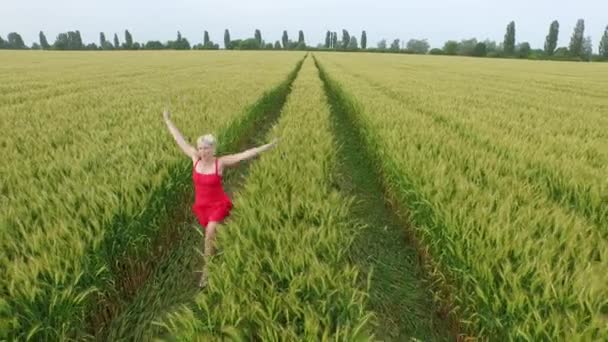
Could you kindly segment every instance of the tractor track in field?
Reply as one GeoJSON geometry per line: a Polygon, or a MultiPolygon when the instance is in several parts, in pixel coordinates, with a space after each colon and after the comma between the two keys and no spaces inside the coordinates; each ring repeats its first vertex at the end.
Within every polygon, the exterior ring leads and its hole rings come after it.
{"type": "MultiPolygon", "coordinates": [[[[534,188],[535,192],[546,197],[550,201],[567,211],[577,216],[600,229],[608,216],[608,211],[600,209],[608,202],[608,197],[604,196],[599,203],[594,203],[593,194],[588,192],[582,192],[576,186],[560,180],[567,178],[558,172],[539,162],[526,160],[506,147],[493,143],[484,131],[472,131],[463,124],[452,118],[443,114],[433,112],[417,105],[408,107],[420,115],[427,116],[439,125],[451,131],[464,141],[471,146],[494,156],[500,160],[511,164],[526,163],[525,172],[517,172],[511,173],[514,177],[534,188]]],[[[380,83],[361,74],[349,72],[353,77],[372,86],[389,98],[404,104],[410,105],[399,93],[380,83]]],[[[480,181],[471,178],[471,181],[476,183],[480,181]]],[[[345,73],[350,71],[341,68],[345,73]]]]}
{"type": "MultiPolygon", "coordinates": [[[[124,296],[105,297],[98,310],[91,315],[88,320],[90,334],[98,340],[141,340],[154,336],[155,328],[154,321],[173,308],[191,303],[198,291],[196,271],[202,267],[202,245],[203,237],[201,229],[190,211],[193,192],[191,188],[187,193],[179,194],[179,203],[173,212],[166,213],[167,218],[160,233],[152,244],[154,260],[143,260],[127,261],[128,269],[117,283],[128,284],[128,291],[118,292],[124,296]]],[[[228,146],[219,146],[218,150],[220,154],[232,153],[261,143],[267,133],[279,118],[294,81],[307,55],[298,62],[285,81],[262,96],[241,119],[236,119],[218,140],[233,142],[228,146]]],[[[243,163],[237,167],[227,171],[224,177],[226,191],[230,197],[242,186],[247,176],[250,163],[243,163]]]]}
{"type": "Polygon", "coordinates": [[[408,221],[397,213],[402,208],[396,208],[390,199],[378,168],[374,164],[374,157],[366,146],[354,116],[344,98],[337,91],[317,59],[313,57],[323,83],[330,107],[333,133],[339,147],[338,186],[345,193],[356,198],[352,213],[357,220],[368,226],[355,241],[351,258],[366,276],[371,273],[371,284],[369,292],[368,308],[376,313],[377,319],[375,332],[377,339],[389,341],[419,340],[426,341],[448,341],[457,339],[458,333],[457,325],[447,313],[449,308],[433,302],[430,284],[432,281],[425,271],[426,256],[419,250],[408,221]]]}
{"type": "MultiPolygon", "coordinates": [[[[351,261],[360,268],[365,278],[371,274],[371,285],[369,292],[368,309],[376,314],[377,320],[374,333],[377,339],[386,341],[421,340],[446,341],[455,340],[458,333],[456,326],[448,316],[446,307],[439,307],[432,300],[430,281],[425,272],[424,261],[408,228],[408,222],[399,215],[390,200],[378,170],[371,164],[373,159],[365,148],[358,126],[338,95],[331,86],[322,68],[315,58],[315,63],[324,86],[331,112],[332,128],[338,151],[339,164],[336,170],[339,190],[356,198],[352,213],[356,220],[369,226],[354,242],[351,261]]],[[[130,269],[136,284],[116,310],[91,331],[98,340],[145,340],[161,334],[163,330],[154,323],[178,307],[186,305],[195,311],[194,298],[198,292],[196,271],[203,265],[201,250],[203,235],[190,212],[191,199],[193,195],[191,191],[184,195],[176,212],[168,214],[167,227],[154,243],[158,258],[155,262],[130,269]]],[[[302,59],[283,84],[283,90],[276,93],[269,109],[250,116],[248,120],[232,123],[243,126],[235,130],[243,133],[238,137],[232,137],[235,143],[220,153],[229,153],[259,144],[269,130],[277,121],[304,59],[302,59]]],[[[244,163],[225,173],[225,187],[230,197],[245,183],[250,164],[244,163]]]]}

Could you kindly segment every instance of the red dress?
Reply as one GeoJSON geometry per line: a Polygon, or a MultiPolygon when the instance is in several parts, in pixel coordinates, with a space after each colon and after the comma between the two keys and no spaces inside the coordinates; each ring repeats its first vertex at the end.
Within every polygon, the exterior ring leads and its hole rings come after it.
{"type": "Polygon", "coordinates": [[[210,221],[221,222],[229,215],[233,205],[230,199],[224,191],[222,185],[222,178],[218,171],[218,161],[216,158],[215,163],[215,174],[202,174],[196,171],[197,160],[194,166],[193,171],[193,180],[195,192],[195,201],[192,207],[194,213],[202,227],[205,228],[210,221]]]}

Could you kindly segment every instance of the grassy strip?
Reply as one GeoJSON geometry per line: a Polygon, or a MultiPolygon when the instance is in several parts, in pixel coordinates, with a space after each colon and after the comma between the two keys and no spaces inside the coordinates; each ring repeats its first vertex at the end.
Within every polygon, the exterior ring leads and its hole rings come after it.
{"type": "MultiPolygon", "coordinates": [[[[460,122],[455,118],[426,108],[422,105],[393,89],[364,75],[354,73],[353,76],[361,81],[369,84],[391,99],[401,102],[411,110],[431,118],[437,123],[470,143],[474,147],[491,154],[501,161],[501,171],[505,174],[513,174],[544,194],[556,204],[579,215],[597,226],[608,238],[608,232],[602,229],[608,222],[608,194],[598,191],[599,184],[595,183],[591,186],[565,175],[563,171],[529,158],[524,157],[503,144],[498,143],[493,137],[482,131],[475,132],[466,123],[460,122]]],[[[345,68],[335,64],[345,72],[350,72],[345,68]]]]}
{"type": "Polygon", "coordinates": [[[336,159],[325,96],[312,62],[306,60],[285,107],[280,121],[270,134],[282,137],[278,150],[269,152],[252,166],[245,186],[236,199],[234,215],[218,236],[219,247],[224,248],[223,253],[210,264],[210,284],[197,298],[194,307],[184,306],[157,323],[167,331],[166,339],[178,341],[228,339],[237,340],[354,340],[370,338],[369,323],[372,315],[365,310],[365,293],[357,288],[359,275],[357,269],[348,263],[349,250],[359,226],[353,225],[349,215],[351,202],[333,188],[334,167],[336,159]]]}
{"type": "Polygon", "coordinates": [[[353,259],[365,273],[371,273],[370,299],[368,303],[370,309],[377,313],[379,322],[376,333],[380,340],[405,340],[411,338],[427,341],[448,340],[447,328],[434,309],[428,283],[419,264],[417,251],[409,241],[408,227],[410,223],[399,218],[386,198],[381,175],[369,150],[365,148],[364,139],[343,102],[343,97],[332,89],[328,79],[315,58],[331,109],[333,133],[340,146],[339,152],[340,166],[338,180],[342,190],[356,198],[352,215],[371,228],[363,231],[356,240],[353,250],[353,259]]]}
{"type": "MultiPolygon", "coordinates": [[[[150,198],[161,197],[155,190],[162,186],[179,191],[165,191],[170,195],[181,195],[178,186],[165,184],[171,175],[169,169],[183,162],[157,111],[170,101],[172,108],[184,114],[176,118],[184,133],[193,135],[202,128],[220,131],[235,118],[244,115],[248,105],[255,102],[268,90],[281,83],[304,53],[252,55],[246,64],[241,58],[231,53],[175,56],[180,65],[168,62],[166,53],[158,52],[145,57],[121,55],[119,68],[112,65],[109,56],[93,56],[81,67],[93,72],[107,65],[116,78],[133,70],[151,77],[135,77],[130,88],[102,87],[96,96],[72,96],[60,99],[32,99],[30,105],[35,111],[19,105],[22,113],[2,113],[15,118],[7,123],[15,127],[5,139],[10,151],[8,158],[17,160],[28,159],[27,163],[10,163],[2,166],[9,178],[3,182],[1,201],[11,203],[1,215],[0,273],[5,275],[0,283],[0,339],[24,339],[59,340],[88,338],[86,315],[108,304],[110,315],[124,303],[97,302],[93,294],[110,289],[124,289],[125,301],[136,292],[139,284],[146,280],[146,268],[138,267],[137,258],[144,258],[146,251],[158,247],[155,243],[165,230],[161,222],[152,223],[158,227],[158,234],[150,233],[151,239],[141,239],[142,231],[123,229],[114,242],[135,250],[122,260],[126,277],[120,278],[111,272],[117,265],[105,265],[105,257],[96,265],[90,256],[108,241],[104,240],[111,228],[128,223],[116,220],[119,208],[124,219],[140,217],[150,198]],[[34,131],[43,131],[41,139],[21,139],[34,131]],[[148,245],[139,257],[134,246],[148,245]],[[134,273],[139,277],[126,278],[134,273]]],[[[67,54],[56,59],[69,70],[71,56],[67,54]]],[[[50,79],[72,78],[61,71],[52,73],[50,79]]],[[[165,221],[175,213],[163,211],[155,214],[165,221]]],[[[178,203],[180,199],[166,198],[169,203],[178,203]]],[[[184,203],[191,200],[185,192],[184,203]]]]}
{"type": "MultiPolygon", "coordinates": [[[[540,192],[544,192],[549,199],[568,210],[572,210],[596,225],[600,229],[608,223],[608,194],[601,193],[589,186],[583,186],[579,183],[574,182],[559,171],[546,166],[534,160],[526,159],[494,141],[481,133],[477,133],[455,119],[429,110],[418,105],[409,107],[417,112],[429,116],[437,123],[445,127],[478,148],[494,155],[499,159],[504,160],[502,173],[512,173],[525,181],[540,192]]],[[[376,87],[384,94],[393,99],[410,105],[402,95],[376,82],[360,76],[360,78],[376,87]]]]}
{"type": "MultiPolygon", "coordinates": [[[[111,307],[124,306],[129,303],[147,279],[149,274],[178,240],[183,230],[175,230],[175,222],[184,222],[188,216],[182,214],[190,212],[191,193],[191,165],[183,163],[172,169],[171,176],[166,180],[165,187],[151,200],[139,217],[118,217],[120,221],[126,223],[117,225],[117,230],[124,229],[139,231],[137,235],[129,234],[138,237],[137,241],[120,239],[120,232],[116,232],[117,236],[109,236],[102,248],[103,253],[92,253],[96,256],[105,255],[105,265],[115,266],[110,270],[114,278],[108,284],[112,287],[104,289],[102,302],[111,307]],[[150,238],[156,235],[160,237],[150,245],[150,238]],[[167,215],[167,213],[181,213],[182,215],[167,215]],[[119,240],[121,245],[116,244],[119,240]]],[[[222,153],[238,149],[252,132],[271,117],[278,115],[285,101],[291,86],[302,64],[301,60],[290,73],[285,81],[270,91],[264,94],[261,99],[247,109],[246,114],[232,123],[228,128],[219,134],[221,144],[218,148],[218,152],[222,153]]],[[[102,325],[92,324],[92,331],[98,334],[109,321],[105,319],[102,325]]],[[[111,318],[117,315],[120,308],[108,316],[103,311],[104,317],[111,318]]]]}
{"type": "MultiPolygon", "coordinates": [[[[113,341],[122,340],[139,340],[151,338],[154,333],[150,324],[158,315],[191,300],[196,291],[194,271],[199,264],[198,249],[201,245],[200,226],[196,223],[190,225],[190,217],[174,216],[169,234],[175,238],[171,245],[175,248],[168,248],[167,244],[163,245],[165,252],[171,253],[162,258],[158,258],[151,276],[124,310],[112,320],[106,338],[113,341]]],[[[302,64],[302,59],[285,81],[259,100],[244,117],[233,122],[220,136],[219,140],[222,144],[219,149],[220,153],[232,153],[258,142],[262,139],[278,119],[302,64]]],[[[246,176],[250,164],[244,163],[234,170],[228,170],[224,176],[225,186],[229,193],[235,191],[246,176]]],[[[190,213],[191,195],[183,208],[186,212],[190,213]]]]}
{"type": "MultiPolygon", "coordinates": [[[[36,292],[31,298],[0,303],[0,313],[11,320],[0,322],[0,338],[15,339],[33,339],[52,340],[70,338],[81,340],[93,338],[133,297],[159,261],[175,240],[171,224],[172,220],[183,220],[188,214],[186,203],[191,200],[190,164],[180,163],[168,168],[159,187],[151,188],[150,184],[137,188],[137,193],[146,193],[149,199],[139,211],[132,207],[132,200],[121,193],[111,194],[120,210],[106,226],[97,228],[105,231],[104,238],[93,246],[73,246],[85,250],[82,265],[66,264],[55,273],[43,272],[38,275],[36,292]]],[[[249,128],[247,124],[280,101],[282,92],[285,87],[283,83],[247,110],[243,119],[231,128],[245,134],[249,128]]],[[[237,145],[240,139],[226,140],[228,147],[237,145]]],[[[241,137],[234,132],[225,132],[222,136],[241,137]]],[[[291,79],[295,78],[295,71],[290,74],[291,79]]],[[[88,218],[82,217],[84,225],[88,218]]]]}
{"type": "Polygon", "coordinates": [[[196,283],[197,279],[194,270],[200,268],[201,263],[200,250],[202,235],[199,225],[187,222],[176,224],[180,231],[181,239],[170,252],[157,266],[152,274],[133,299],[119,314],[110,321],[106,329],[97,333],[97,340],[112,341],[150,341],[159,329],[152,324],[154,320],[161,316],[166,312],[170,312],[176,305],[182,305],[192,301],[197,291],[196,283]]]}
{"type": "Polygon", "coordinates": [[[596,340],[606,336],[605,293],[606,274],[597,270],[605,268],[606,243],[593,226],[537,193],[510,174],[502,174],[495,158],[475,149],[439,126],[430,118],[418,114],[375,91],[370,86],[343,75],[335,74],[336,79],[345,79],[339,85],[366,100],[360,102],[348,96],[366,144],[379,157],[376,161],[396,202],[409,210],[415,235],[422,244],[424,253],[429,252],[439,268],[438,278],[443,274],[451,278],[437,283],[449,289],[463,330],[477,335],[500,340],[579,340],[596,340]],[[482,175],[484,182],[475,182],[475,175],[482,175]]]}
{"type": "MultiPolygon", "coordinates": [[[[366,156],[369,164],[376,165],[376,178],[380,183],[384,193],[391,206],[393,212],[401,222],[409,222],[415,225],[419,225],[428,222],[432,222],[436,225],[441,224],[435,216],[428,203],[414,191],[401,192],[397,189],[414,189],[413,184],[408,182],[398,170],[384,167],[391,162],[377,153],[379,140],[374,138],[374,133],[365,129],[359,118],[360,110],[356,103],[341,87],[338,83],[331,79],[321,64],[316,63],[333,107],[335,114],[342,116],[343,122],[348,122],[349,129],[357,139],[360,145],[360,153],[366,156]],[[413,203],[415,210],[410,210],[413,203]]],[[[437,312],[442,319],[446,321],[452,335],[462,337],[461,332],[462,328],[459,322],[458,313],[454,305],[451,282],[437,264],[432,259],[427,247],[423,245],[413,229],[406,229],[407,239],[416,250],[425,275],[430,281],[435,303],[438,307],[437,312]]]]}

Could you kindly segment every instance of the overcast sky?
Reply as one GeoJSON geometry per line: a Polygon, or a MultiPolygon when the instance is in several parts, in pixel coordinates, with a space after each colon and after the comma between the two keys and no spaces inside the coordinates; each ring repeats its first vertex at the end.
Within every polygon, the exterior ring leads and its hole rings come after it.
{"type": "Polygon", "coordinates": [[[441,47],[446,40],[472,38],[502,41],[508,21],[515,20],[517,42],[528,41],[535,48],[542,48],[551,21],[557,19],[560,24],[559,46],[567,46],[577,19],[585,19],[585,35],[593,38],[593,49],[597,52],[598,43],[608,22],[608,0],[374,0],[370,1],[354,0],[248,0],[217,1],[195,0],[1,0],[0,5],[0,35],[5,39],[9,32],[18,31],[28,45],[38,40],[38,32],[43,29],[51,45],[58,33],[79,29],[85,43],[99,43],[99,32],[104,31],[108,40],[117,32],[122,43],[124,36],[124,29],[128,29],[137,42],[174,39],[178,30],[193,44],[202,42],[203,30],[209,31],[212,40],[223,46],[223,31],[228,28],[233,39],[252,37],[255,29],[260,29],[265,42],[279,40],[283,30],[287,29],[291,39],[297,40],[298,30],[303,30],[307,44],[316,45],[323,41],[327,30],[337,31],[339,39],[343,28],[359,38],[362,30],[367,30],[368,46],[375,46],[380,39],[427,39],[432,47],[441,47]]]}

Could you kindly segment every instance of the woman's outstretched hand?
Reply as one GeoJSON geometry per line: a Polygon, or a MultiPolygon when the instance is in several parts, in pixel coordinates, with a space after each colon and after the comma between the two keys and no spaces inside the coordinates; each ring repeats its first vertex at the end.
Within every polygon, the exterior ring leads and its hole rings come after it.
{"type": "Polygon", "coordinates": [[[245,151],[238,153],[221,157],[222,162],[224,166],[228,166],[229,167],[237,164],[242,161],[248,160],[255,157],[264,152],[273,148],[277,146],[279,139],[274,137],[269,143],[249,149],[245,151]]]}
{"type": "Polygon", "coordinates": [[[163,111],[163,117],[166,125],[168,129],[177,143],[181,150],[188,156],[192,158],[196,158],[196,149],[188,143],[184,137],[174,124],[170,121],[170,114],[169,110],[165,108],[163,111]]]}
{"type": "Polygon", "coordinates": [[[280,138],[276,138],[272,139],[272,140],[269,145],[272,147],[276,147],[277,143],[278,145],[279,139],[280,138]]]}

